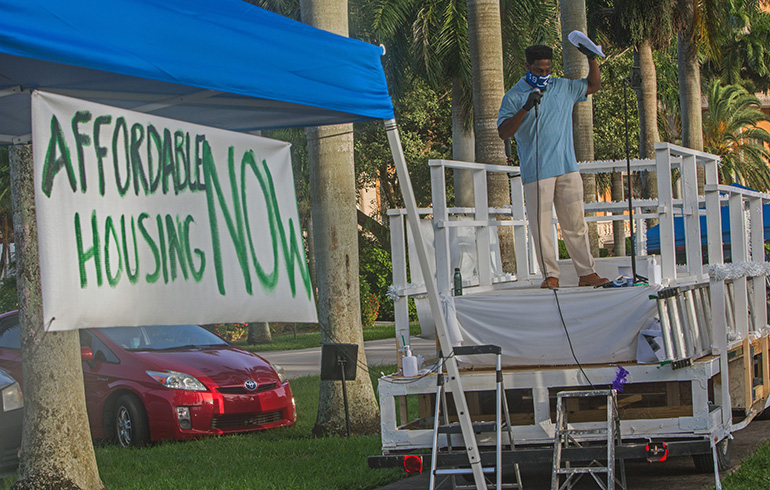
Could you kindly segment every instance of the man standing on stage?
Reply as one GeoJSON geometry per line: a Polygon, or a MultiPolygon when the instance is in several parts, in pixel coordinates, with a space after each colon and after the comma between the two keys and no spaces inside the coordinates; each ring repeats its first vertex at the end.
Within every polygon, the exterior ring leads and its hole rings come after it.
{"type": "Polygon", "coordinates": [[[552,207],[555,207],[565,243],[579,277],[579,286],[600,286],[610,281],[596,274],[594,260],[591,254],[583,205],[583,185],[577,165],[573,141],[572,122],[573,106],[599,90],[601,86],[599,69],[595,53],[581,44],[578,49],[588,57],[589,69],[587,78],[576,80],[551,77],[552,63],[552,48],[542,45],[529,46],[525,51],[527,73],[503,97],[498,119],[498,134],[503,140],[515,135],[520,162],[529,226],[544,277],[541,288],[558,289],[560,273],[551,232],[552,207]]]}

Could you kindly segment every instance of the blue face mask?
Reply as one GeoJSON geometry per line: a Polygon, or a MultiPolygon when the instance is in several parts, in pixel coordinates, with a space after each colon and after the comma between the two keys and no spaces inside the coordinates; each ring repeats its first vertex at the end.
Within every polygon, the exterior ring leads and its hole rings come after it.
{"type": "Polygon", "coordinates": [[[528,71],[527,70],[525,78],[528,83],[534,88],[542,90],[546,89],[551,76],[551,74],[544,76],[535,75],[528,71]]]}

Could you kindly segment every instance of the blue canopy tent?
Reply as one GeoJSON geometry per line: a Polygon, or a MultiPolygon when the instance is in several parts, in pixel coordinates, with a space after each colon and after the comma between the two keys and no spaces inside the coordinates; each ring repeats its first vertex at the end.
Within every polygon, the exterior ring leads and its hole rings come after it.
{"type": "Polygon", "coordinates": [[[381,63],[382,48],[311,27],[237,0],[170,0],[158,3],[145,0],[115,0],[107,3],[88,0],[62,2],[54,0],[0,1],[0,125],[0,144],[28,142],[31,132],[29,103],[30,91],[38,89],[166,117],[237,131],[249,131],[276,127],[309,126],[377,119],[393,119],[393,109],[381,63]]]}
{"type": "MultiPolygon", "coordinates": [[[[658,224],[647,231],[647,247],[648,253],[659,253],[660,249],[660,229],[658,224]]],[[[678,249],[685,246],[685,238],[684,219],[680,216],[676,216],[674,220],[675,246],[678,249]]],[[[730,225],[729,208],[726,206],[721,206],[722,240],[723,244],[730,244],[730,225]]],[[[763,204],[764,240],[770,242],[770,204],[763,204]]],[[[704,246],[707,242],[707,223],[706,216],[700,216],[701,242],[704,246]]],[[[750,190],[749,188],[735,184],[731,185],[750,190]]]]}

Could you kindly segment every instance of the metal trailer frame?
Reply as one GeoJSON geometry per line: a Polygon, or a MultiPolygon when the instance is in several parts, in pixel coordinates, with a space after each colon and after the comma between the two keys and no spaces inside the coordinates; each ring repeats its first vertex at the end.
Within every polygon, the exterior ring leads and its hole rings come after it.
{"type": "MultiPolygon", "coordinates": [[[[617,457],[644,457],[644,441],[668,441],[671,455],[716,453],[716,446],[744,427],[766,407],[770,392],[766,293],[765,280],[770,269],[765,261],[762,204],[770,202],[770,195],[718,184],[717,156],[665,143],[655,144],[656,160],[632,160],[632,171],[657,170],[658,199],[634,202],[638,249],[645,255],[645,221],[654,217],[660,221],[661,252],[658,259],[664,286],[701,289],[709,292],[697,298],[698,311],[682,299],[683,327],[691,346],[692,364],[675,370],[669,365],[623,363],[631,379],[660,383],[689,382],[692,414],[621,420],[622,440],[617,457]],[[720,206],[730,206],[732,265],[724,264],[720,206]],[[686,264],[677,266],[673,216],[684,216],[686,264]],[[708,226],[708,265],[704,265],[699,216],[705,215],[708,226]],[[697,194],[696,166],[705,167],[705,197],[697,194]],[[733,411],[736,407],[743,411],[743,421],[733,423],[733,411]],[[694,322],[708,325],[704,333],[692,332],[694,322]],[[753,369],[759,369],[763,383],[755,385],[753,369]],[[672,170],[680,170],[680,182],[672,182],[672,170]]],[[[464,294],[478,294],[508,287],[536,287],[540,280],[527,232],[522,186],[518,168],[441,160],[430,162],[433,198],[433,208],[417,209],[402,154],[394,152],[399,179],[404,190],[406,210],[389,210],[391,233],[397,348],[400,358],[409,342],[408,299],[426,294],[435,326],[438,346],[444,352],[452,352],[439,294],[451,294],[452,282],[448,229],[468,225],[476,229],[475,246],[478,258],[478,278],[464,279],[464,294]],[[490,263],[490,235],[497,226],[514,226],[517,275],[493,275],[490,263]],[[446,168],[473,171],[475,208],[448,208],[446,200],[446,168]],[[502,209],[489,208],[486,199],[486,178],[488,173],[505,173],[510,181],[512,207],[502,209]],[[411,267],[419,266],[425,284],[408,283],[406,229],[414,239],[416,257],[410,257],[411,267]],[[430,260],[419,222],[430,220],[434,235],[435,260],[430,260]]],[[[554,432],[549,388],[586,389],[587,383],[577,366],[537,367],[511,367],[503,370],[505,388],[531,391],[533,423],[514,426],[517,454],[504,454],[504,462],[551,458],[554,432]]],[[[408,379],[397,374],[381,378],[379,386],[383,455],[370,458],[371,467],[401,465],[403,453],[421,451],[431,446],[431,429],[407,419],[405,396],[432,394],[436,384],[434,374],[408,379]]],[[[448,378],[457,378],[450,390],[460,411],[468,411],[467,393],[490,390],[495,381],[494,371],[461,371],[448,365],[448,378]]],[[[582,163],[581,172],[624,171],[626,161],[582,163]]],[[[612,379],[616,365],[594,365],[582,367],[591,379],[612,379]]],[[[586,211],[621,211],[628,208],[628,202],[586,204],[586,211]]],[[[590,221],[628,219],[620,214],[586,218],[590,221]]],[[[475,445],[469,452],[471,462],[485,456],[475,445]]],[[[575,423],[590,430],[603,423],[575,423]]],[[[477,442],[480,447],[493,439],[491,433],[477,442]]],[[[469,427],[463,427],[463,440],[473,437],[469,427]]],[[[617,263],[617,259],[597,259],[597,263],[617,263]]],[[[643,265],[650,257],[641,254],[636,259],[643,265]]]]}

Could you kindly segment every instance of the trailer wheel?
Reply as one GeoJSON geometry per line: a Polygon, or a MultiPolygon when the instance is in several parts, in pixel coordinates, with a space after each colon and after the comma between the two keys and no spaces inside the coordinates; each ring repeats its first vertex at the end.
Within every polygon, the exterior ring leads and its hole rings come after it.
{"type": "MultiPolygon", "coordinates": [[[[732,439],[729,437],[724,437],[716,446],[718,468],[720,472],[727,470],[731,461],[731,453],[732,439]]],[[[712,453],[708,453],[706,454],[701,454],[693,455],[693,461],[696,468],[699,472],[706,473],[714,473],[714,466],[712,453]]]]}

